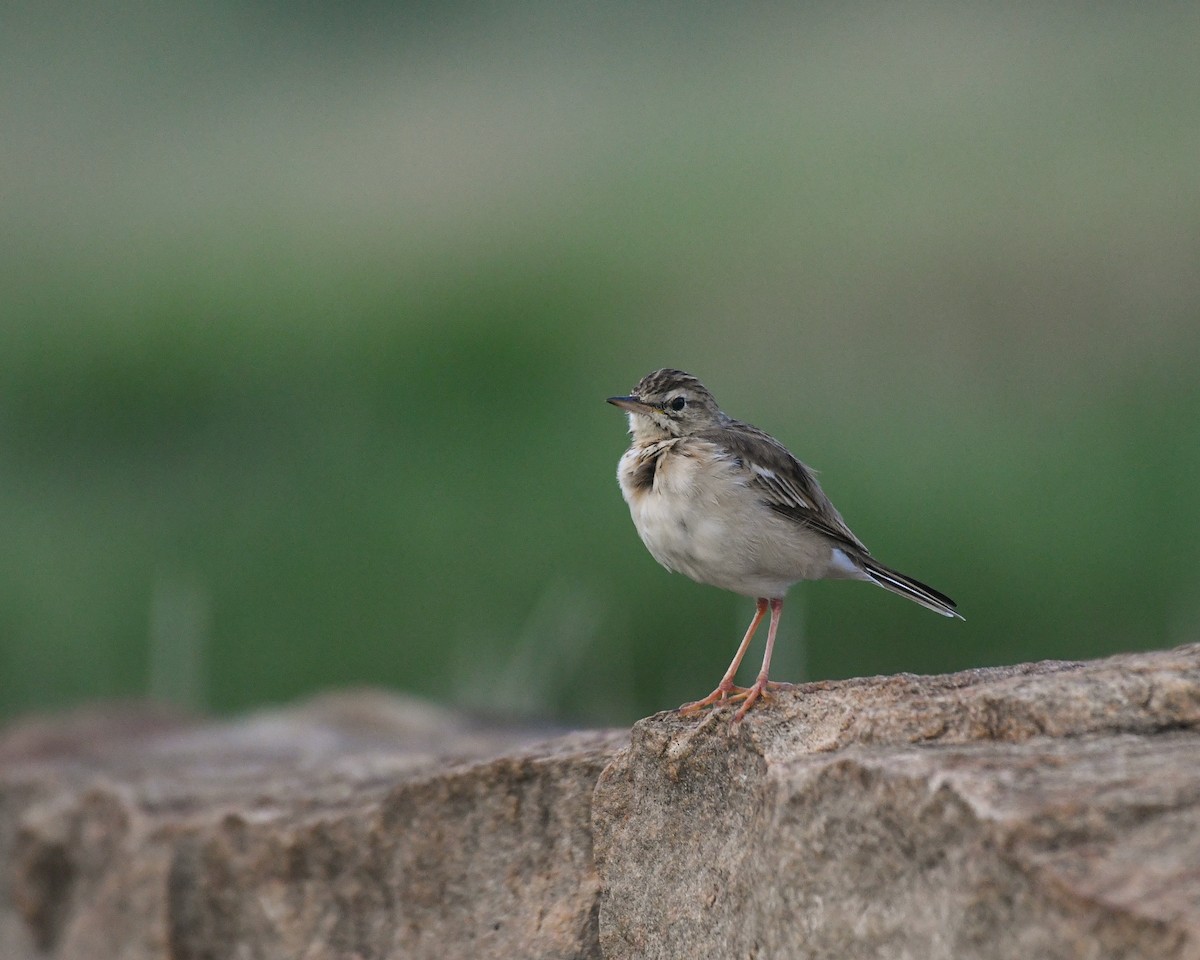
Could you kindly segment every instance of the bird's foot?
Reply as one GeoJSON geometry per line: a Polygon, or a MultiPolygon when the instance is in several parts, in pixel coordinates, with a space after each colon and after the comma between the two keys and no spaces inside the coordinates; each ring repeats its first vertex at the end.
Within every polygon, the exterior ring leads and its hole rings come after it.
{"type": "Polygon", "coordinates": [[[772,691],[792,687],[790,683],[771,681],[764,677],[760,677],[750,688],[741,689],[729,699],[743,701],[741,706],[733,718],[732,724],[736,725],[740,723],[750,709],[759,699],[768,700],[772,698],[772,691]]]}
{"type": "Polygon", "coordinates": [[[684,715],[694,715],[706,707],[729,700],[735,700],[740,699],[749,693],[749,689],[736,686],[731,682],[727,683],[722,682],[714,691],[704,698],[696,701],[683,704],[678,708],[678,712],[684,715]]]}
{"type": "Polygon", "coordinates": [[[740,687],[731,683],[719,685],[714,691],[704,698],[684,704],[677,709],[684,716],[694,715],[710,705],[745,701],[732,721],[737,724],[757,699],[770,699],[772,691],[788,688],[793,684],[762,679],[750,687],[740,687]]]}

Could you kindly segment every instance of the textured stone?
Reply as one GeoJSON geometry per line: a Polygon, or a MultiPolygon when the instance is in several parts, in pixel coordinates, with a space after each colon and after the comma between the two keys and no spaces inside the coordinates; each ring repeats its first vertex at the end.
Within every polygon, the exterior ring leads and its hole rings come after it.
{"type": "Polygon", "coordinates": [[[934,677],[896,676],[783,689],[735,729],[727,707],[691,720],[664,712],[624,732],[565,733],[500,727],[380,693],[346,693],[221,724],[128,705],[22,721],[0,732],[0,960],[367,960],[371,958],[772,958],[1200,960],[1200,645],[1084,663],[1044,663],[934,677]]]}
{"type": "Polygon", "coordinates": [[[901,676],[807,685],[780,692],[769,710],[754,713],[736,730],[721,711],[698,722],[665,713],[636,724],[630,747],[603,773],[594,799],[595,849],[601,880],[601,946],[604,957],[915,958],[1200,958],[1200,681],[1200,646],[1086,663],[1043,663],[935,677],[901,676]]]}
{"type": "Polygon", "coordinates": [[[335,697],[222,725],[173,724],[152,711],[146,724],[132,723],[129,709],[66,718],[61,727],[81,732],[73,744],[47,720],[22,724],[0,740],[0,957],[102,960],[268,958],[595,957],[598,887],[591,853],[590,802],[596,777],[628,734],[578,733],[548,738],[548,731],[491,729],[434,708],[370,693],[335,697]],[[93,732],[98,724],[114,734],[107,742],[93,732]]]}

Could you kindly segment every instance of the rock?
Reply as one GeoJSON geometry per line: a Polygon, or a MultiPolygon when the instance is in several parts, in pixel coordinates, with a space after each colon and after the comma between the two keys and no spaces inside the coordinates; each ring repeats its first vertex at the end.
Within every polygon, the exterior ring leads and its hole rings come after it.
{"type": "Polygon", "coordinates": [[[899,676],[807,685],[783,690],[734,729],[728,707],[691,720],[668,712],[637,723],[632,732],[566,733],[505,727],[374,692],[347,693],[221,723],[126,705],[20,722],[0,732],[0,958],[7,960],[487,958],[1022,958],[1200,958],[1200,645],[1084,663],[1045,663],[935,677],[899,676]]]}
{"type": "Polygon", "coordinates": [[[591,852],[590,801],[599,771],[627,740],[628,733],[575,733],[550,737],[549,732],[496,728],[415,702],[366,693],[331,697],[291,709],[266,712],[228,724],[166,723],[156,710],[139,726],[128,707],[64,719],[63,728],[81,734],[73,744],[46,719],[22,724],[0,738],[0,958],[76,960],[318,958],[596,957],[598,885],[591,852]],[[94,725],[114,734],[102,743],[94,725]]]}
{"type": "Polygon", "coordinates": [[[1200,644],[1166,652],[1121,656],[1089,663],[1043,663],[935,677],[900,676],[801,686],[778,694],[770,709],[752,713],[736,732],[721,712],[697,722],[665,713],[635,725],[631,745],[604,771],[593,802],[595,852],[601,881],[600,944],[606,958],[756,957],[761,958],[1040,958],[1200,958],[1200,644]]]}

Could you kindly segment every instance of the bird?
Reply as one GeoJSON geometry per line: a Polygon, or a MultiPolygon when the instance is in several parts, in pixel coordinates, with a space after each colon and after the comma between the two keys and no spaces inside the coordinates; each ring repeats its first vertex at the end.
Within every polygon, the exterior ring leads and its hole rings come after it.
{"type": "Polygon", "coordinates": [[[667,570],[756,600],[756,612],[724,676],[710,695],[678,708],[684,715],[694,715],[709,705],[742,702],[732,721],[738,725],[754,704],[782,685],[769,680],[768,673],[785,595],[797,581],[843,579],[869,581],[946,617],[964,619],[948,596],[879,562],[848,526],[822,489],[814,473],[771,434],[722,412],[711,392],[694,376],[678,369],[663,368],[643,376],[629,395],[609,397],[606,401],[627,412],[631,445],[618,462],[617,479],[639,536],[653,558],[667,570]],[[770,621],[762,667],[751,687],[735,687],[734,678],[753,637],[769,608],[770,621]]]}

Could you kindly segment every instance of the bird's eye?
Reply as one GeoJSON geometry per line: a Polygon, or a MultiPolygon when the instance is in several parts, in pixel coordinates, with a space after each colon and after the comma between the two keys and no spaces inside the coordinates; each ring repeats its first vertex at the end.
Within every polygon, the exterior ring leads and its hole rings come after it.
{"type": "Polygon", "coordinates": [[[668,402],[668,406],[675,411],[681,411],[685,406],[687,402],[685,396],[677,396],[668,402]]]}

